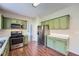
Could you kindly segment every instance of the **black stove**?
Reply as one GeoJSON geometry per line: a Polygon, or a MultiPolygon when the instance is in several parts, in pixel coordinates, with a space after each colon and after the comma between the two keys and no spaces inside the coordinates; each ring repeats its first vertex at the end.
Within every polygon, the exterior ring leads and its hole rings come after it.
{"type": "MultiPolygon", "coordinates": [[[[15,45],[15,46],[19,44],[22,43],[23,43],[24,35],[21,34],[23,33],[15,32],[11,32],[10,40],[10,44],[11,46],[15,45]]],[[[17,47],[18,47],[19,46],[17,46],[17,47]]]]}

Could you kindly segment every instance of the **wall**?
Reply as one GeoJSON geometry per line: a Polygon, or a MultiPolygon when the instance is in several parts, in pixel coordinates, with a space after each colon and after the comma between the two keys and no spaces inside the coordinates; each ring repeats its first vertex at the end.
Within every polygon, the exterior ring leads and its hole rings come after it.
{"type": "Polygon", "coordinates": [[[29,25],[28,26],[29,39],[30,41],[32,39],[32,41],[36,41],[37,42],[38,40],[37,36],[38,38],[37,33],[37,26],[38,26],[40,22],[38,17],[28,20],[29,25]],[[30,37],[32,34],[32,38],[30,39],[30,37]],[[32,30],[31,32],[30,34],[30,30],[32,30]],[[31,27],[33,28],[30,28],[31,27]]]}
{"type": "Polygon", "coordinates": [[[67,30],[50,30],[50,33],[57,33],[66,34],[70,36],[69,47],[69,51],[70,51],[79,55],[79,25],[78,27],[79,23],[79,7],[77,6],[70,6],[72,7],[68,7],[64,9],[58,11],[43,18],[40,20],[42,21],[55,18],[58,17],[65,15],[68,15],[69,13],[70,17],[70,28],[67,30]]]}

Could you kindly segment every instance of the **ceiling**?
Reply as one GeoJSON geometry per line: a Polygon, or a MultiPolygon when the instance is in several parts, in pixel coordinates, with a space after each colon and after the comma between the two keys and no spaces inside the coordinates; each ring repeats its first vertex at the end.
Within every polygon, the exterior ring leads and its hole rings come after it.
{"type": "Polygon", "coordinates": [[[18,14],[31,17],[42,17],[55,12],[62,9],[72,5],[74,4],[62,3],[43,3],[39,4],[36,8],[32,6],[32,3],[0,3],[0,7],[5,10],[6,10],[17,13],[18,14]]]}

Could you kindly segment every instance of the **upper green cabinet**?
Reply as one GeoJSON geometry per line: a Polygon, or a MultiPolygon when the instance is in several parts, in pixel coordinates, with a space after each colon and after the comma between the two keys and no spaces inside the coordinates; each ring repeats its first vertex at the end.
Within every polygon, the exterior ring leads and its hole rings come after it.
{"type": "Polygon", "coordinates": [[[53,24],[54,22],[53,26],[54,24],[54,29],[59,29],[60,27],[59,23],[59,19],[57,18],[52,21],[54,21],[53,24]]]}
{"type": "Polygon", "coordinates": [[[15,19],[11,19],[11,23],[16,24],[17,22],[17,20],[15,19]]]}
{"type": "Polygon", "coordinates": [[[12,20],[8,18],[4,17],[6,18],[3,18],[3,29],[10,29],[11,28],[11,24],[12,20]]]}
{"type": "Polygon", "coordinates": [[[54,20],[50,20],[48,21],[49,23],[49,27],[50,29],[54,29],[54,20]]]}
{"type": "Polygon", "coordinates": [[[22,23],[23,29],[27,29],[27,21],[22,21],[22,23]]]}
{"type": "Polygon", "coordinates": [[[70,19],[69,21],[69,15],[65,16],[59,18],[60,24],[60,28],[65,29],[69,28],[69,23],[70,19]]]}
{"type": "Polygon", "coordinates": [[[4,28],[3,27],[3,18],[0,14],[0,29],[4,28]]]}
{"type": "Polygon", "coordinates": [[[45,22],[41,22],[41,25],[45,25],[45,22]]]}
{"type": "Polygon", "coordinates": [[[27,27],[27,21],[23,20],[21,20],[13,18],[3,17],[5,16],[0,15],[0,29],[11,29],[11,24],[20,24],[21,25],[21,29],[26,29],[27,27]]]}
{"type": "Polygon", "coordinates": [[[68,15],[64,15],[66,16],[63,16],[56,18],[45,21],[41,22],[41,25],[49,25],[49,28],[52,29],[68,29],[69,27],[70,16],[68,15]]]}

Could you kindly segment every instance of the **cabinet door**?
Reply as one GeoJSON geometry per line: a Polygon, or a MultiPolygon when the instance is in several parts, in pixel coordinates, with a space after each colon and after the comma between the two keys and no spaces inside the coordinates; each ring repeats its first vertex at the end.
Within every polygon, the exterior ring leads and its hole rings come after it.
{"type": "Polygon", "coordinates": [[[4,16],[0,15],[0,29],[3,29],[3,17],[4,16]]]}
{"type": "Polygon", "coordinates": [[[54,39],[48,36],[47,37],[47,47],[54,49],[54,39]]]}
{"type": "Polygon", "coordinates": [[[66,41],[62,41],[62,38],[61,40],[57,40],[60,38],[56,38],[55,45],[55,49],[60,52],[65,54],[67,50],[67,46],[66,41]]]}
{"type": "Polygon", "coordinates": [[[50,29],[54,29],[54,20],[49,20],[49,27],[50,29]]]}
{"type": "Polygon", "coordinates": [[[49,25],[49,21],[45,21],[44,25],[45,23],[45,25],[49,25]]]}
{"type": "Polygon", "coordinates": [[[41,24],[41,25],[45,25],[45,21],[44,20],[41,24]]]}
{"type": "Polygon", "coordinates": [[[2,18],[0,14],[0,29],[2,29],[2,18]]]}
{"type": "Polygon", "coordinates": [[[69,16],[67,15],[68,16],[64,16],[60,18],[60,28],[63,29],[68,29],[69,27],[69,16]]]}
{"type": "Polygon", "coordinates": [[[21,26],[21,20],[17,19],[16,20],[16,24],[20,24],[21,26]]]}
{"type": "Polygon", "coordinates": [[[27,29],[27,21],[22,21],[23,27],[23,29],[27,29]]]}
{"type": "Polygon", "coordinates": [[[16,22],[17,24],[16,19],[12,19],[11,22],[12,24],[16,24],[16,22]]]}
{"type": "Polygon", "coordinates": [[[4,29],[10,29],[11,27],[11,20],[9,19],[4,19],[4,26],[3,24],[4,29]]]}
{"type": "Polygon", "coordinates": [[[59,29],[60,28],[59,23],[59,19],[57,18],[53,20],[54,22],[54,29],[59,29]]]}
{"type": "Polygon", "coordinates": [[[24,45],[28,44],[28,36],[24,36],[24,41],[23,39],[24,45]]]}

